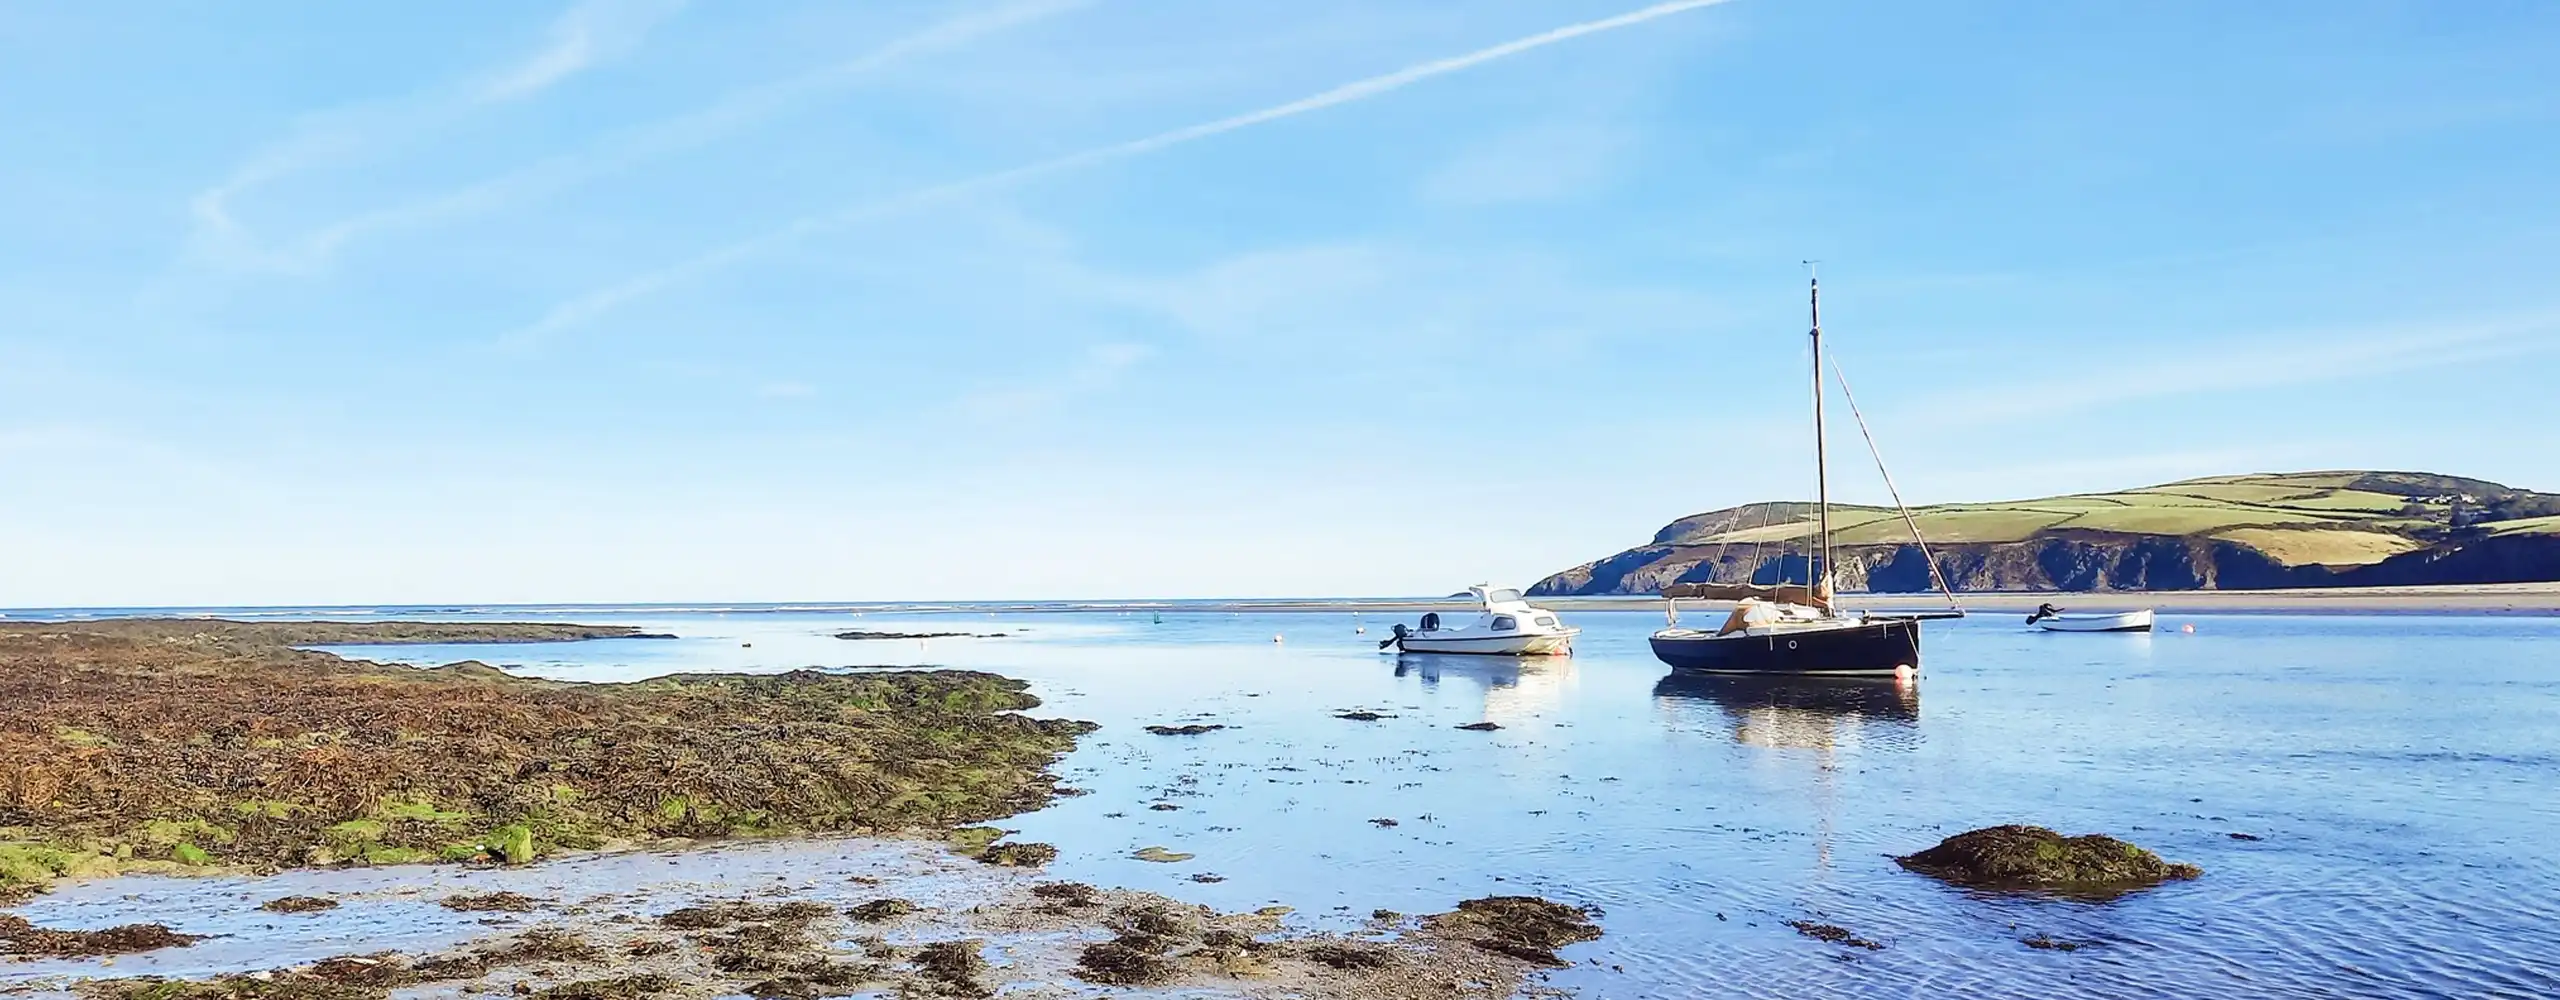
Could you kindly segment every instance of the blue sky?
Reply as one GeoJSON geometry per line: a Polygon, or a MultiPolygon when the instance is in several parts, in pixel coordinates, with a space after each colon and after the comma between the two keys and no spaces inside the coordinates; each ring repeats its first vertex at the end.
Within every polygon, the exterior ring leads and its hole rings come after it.
{"type": "MultiPolygon", "coordinates": [[[[2560,7],[2545,3],[1731,3],[1000,0],[840,3],[590,0],[565,5],[9,4],[0,17],[0,552],[0,604],[913,599],[1439,593],[1480,579],[1518,583],[1633,543],[1685,512],[1806,493],[1801,259],[1822,258],[1829,332],[1911,500],[1994,499],[2268,468],[2413,467],[2560,491],[2559,409],[2560,7]]],[[[1845,426],[1842,493],[1882,495],[1845,426]]]]}

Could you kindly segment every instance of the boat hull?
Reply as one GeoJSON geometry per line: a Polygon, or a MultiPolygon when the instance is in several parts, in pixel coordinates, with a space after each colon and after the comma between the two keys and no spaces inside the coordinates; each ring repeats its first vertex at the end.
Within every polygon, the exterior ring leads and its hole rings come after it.
{"type": "Polygon", "coordinates": [[[2150,610],[2113,614],[2070,614],[2043,618],[2035,623],[2044,630],[2058,632],[2149,632],[2154,630],[2155,612],[2150,610]]]}
{"type": "Polygon", "coordinates": [[[1579,631],[1559,634],[1519,634],[1476,636],[1435,636],[1429,633],[1408,633],[1398,646],[1402,651],[1417,653],[1502,656],[1569,655],[1572,640],[1579,631]]]}
{"type": "Polygon", "coordinates": [[[1718,636],[1702,633],[1678,634],[1656,633],[1650,640],[1654,655],[1676,671],[1696,673],[1813,676],[1884,676],[1919,667],[1920,624],[1917,620],[1889,619],[1831,628],[1774,630],[1767,634],[1737,634],[1718,636]]]}

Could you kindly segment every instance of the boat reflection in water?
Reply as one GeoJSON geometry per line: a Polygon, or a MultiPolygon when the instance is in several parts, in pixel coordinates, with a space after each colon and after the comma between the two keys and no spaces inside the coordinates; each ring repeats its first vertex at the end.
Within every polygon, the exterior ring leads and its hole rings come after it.
{"type": "Polygon", "coordinates": [[[1804,764],[1806,791],[1814,818],[1812,833],[1817,869],[1826,876],[1834,870],[1841,756],[1854,756],[1862,749],[1909,751],[1918,743],[1919,698],[1916,679],[1909,677],[1847,677],[1685,674],[1676,672],[1661,679],[1653,690],[1657,705],[1685,728],[1708,731],[1719,727],[1706,710],[1712,708],[1737,745],[1812,753],[1769,755],[1760,759],[1775,765],[1804,764]]]}
{"type": "Polygon", "coordinates": [[[1407,652],[1397,655],[1395,677],[1417,679],[1428,688],[1448,680],[1480,685],[1485,701],[1485,720],[1509,726],[1520,723],[1559,706],[1577,677],[1572,659],[1561,657],[1544,657],[1528,660],[1513,658],[1407,652]]]}
{"type": "Polygon", "coordinates": [[[1696,708],[1709,704],[1720,712],[1736,743],[1751,746],[1831,750],[1845,745],[1876,744],[1905,747],[1915,741],[1920,699],[1915,678],[1851,678],[1693,674],[1673,673],[1659,681],[1652,692],[1660,705],[1678,715],[1693,715],[1696,708]]]}

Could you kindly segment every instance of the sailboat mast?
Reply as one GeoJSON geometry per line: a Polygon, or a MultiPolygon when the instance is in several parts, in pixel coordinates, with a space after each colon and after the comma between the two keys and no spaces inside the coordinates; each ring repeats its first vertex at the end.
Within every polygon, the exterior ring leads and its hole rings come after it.
{"type": "Polygon", "coordinates": [[[1819,567],[1811,583],[1818,599],[1828,606],[1832,574],[1832,541],[1827,486],[1827,445],[1825,429],[1822,345],[1819,312],[1819,288],[1817,272],[1811,278],[1810,292],[1813,407],[1817,465],[1817,488],[1819,547],[1819,567]]]}

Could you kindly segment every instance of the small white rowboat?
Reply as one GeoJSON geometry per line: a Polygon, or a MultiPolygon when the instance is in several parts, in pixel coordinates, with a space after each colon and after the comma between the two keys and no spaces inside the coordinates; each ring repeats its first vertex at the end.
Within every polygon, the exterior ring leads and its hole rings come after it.
{"type": "Polygon", "coordinates": [[[2057,610],[2047,611],[2040,608],[2037,613],[2029,617],[2028,622],[2048,631],[2067,632],[2150,632],[2154,629],[2155,613],[2152,609],[2114,613],[2074,613],[2057,610]]]}

